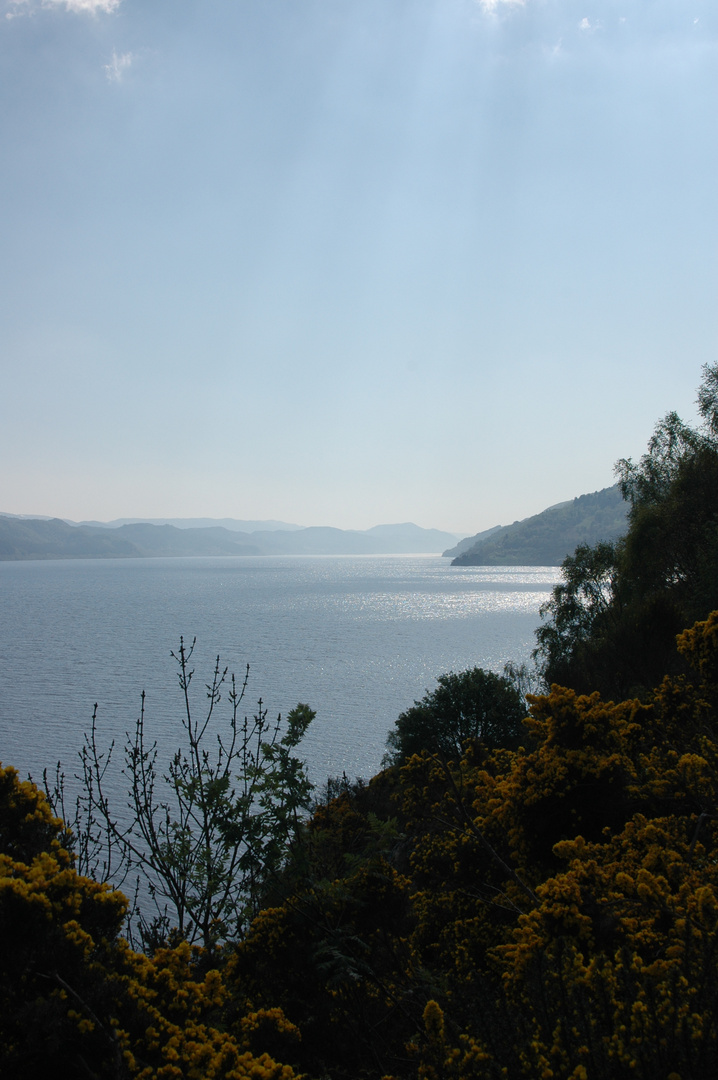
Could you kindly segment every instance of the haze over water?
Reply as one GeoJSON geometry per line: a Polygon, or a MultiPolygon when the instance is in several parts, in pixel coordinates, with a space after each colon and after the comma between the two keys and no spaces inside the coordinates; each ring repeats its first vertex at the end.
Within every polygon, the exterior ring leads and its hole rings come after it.
{"type": "Polygon", "coordinates": [[[478,665],[500,672],[506,661],[529,659],[540,608],[558,577],[557,567],[457,568],[438,556],[231,558],[17,562],[0,562],[0,760],[38,778],[60,758],[70,774],[97,701],[102,742],[121,741],[138,716],[141,689],[147,691],[147,731],[160,745],[160,761],[178,745],[180,697],[170,650],[196,636],[194,692],[198,711],[216,654],[241,678],[249,662],[250,676],[244,711],[251,714],[260,695],[272,716],[284,714],[299,701],[308,702],[318,715],[302,747],[314,780],[320,784],[328,775],[371,776],[379,769],[387,733],[400,712],[434,686],[437,675],[478,665]]]}
{"type": "Polygon", "coordinates": [[[718,97],[718,6],[712,0],[578,3],[574,0],[217,0],[0,0],[0,220],[0,369],[0,510],[102,521],[122,517],[245,517],[354,528],[398,520],[472,534],[610,484],[615,460],[642,453],[656,418],[672,408],[690,420],[701,365],[715,361],[718,221],[715,103],[718,97]]]}

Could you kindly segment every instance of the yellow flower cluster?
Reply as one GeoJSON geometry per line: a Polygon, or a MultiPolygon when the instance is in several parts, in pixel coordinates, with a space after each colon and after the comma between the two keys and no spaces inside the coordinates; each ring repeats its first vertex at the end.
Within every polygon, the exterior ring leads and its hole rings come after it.
{"type": "MultiPolygon", "coordinates": [[[[252,1051],[220,1023],[227,990],[218,970],[202,971],[202,957],[185,942],[173,949],[159,949],[152,958],[133,951],[119,935],[128,902],[119,892],[77,874],[64,844],[63,824],[53,817],[44,797],[32,783],[19,781],[14,769],[0,768],[0,931],[4,937],[0,954],[0,1075],[38,1075],[51,1070],[52,1060],[60,1052],[66,1070],[75,1066],[78,1073],[165,1080],[290,1080],[296,1075],[290,1066],[279,1064],[266,1053],[252,1051]],[[42,1023],[33,1027],[32,1016],[42,1017],[42,1023]]],[[[257,1014],[247,1020],[247,1026],[257,1028],[267,1019],[257,1014]]],[[[274,1028],[283,1024],[279,1010],[268,1018],[274,1028]]]]}
{"type": "Polygon", "coordinates": [[[349,1076],[369,1080],[700,1080],[718,1072],[718,613],[680,636],[679,647],[698,677],[665,680],[649,702],[607,702],[558,687],[532,701],[525,748],[491,753],[475,746],[455,765],[424,753],[351,795],[348,791],[319,809],[306,830],[297,865],[288,864],[272,898],[221,970],[207,969],[217,960],[185,944],[138,955],[119,937],[126,901],[117,892],[75,874],[62,829],[37,789],[0,769],[0,926],[7,928],[0,963],[0,1071],[7,1060],[9,1076],[41,1074],[42,1046],[28,1039],[28,1020],[39,1014],[70,1062],[101,1075],[158,1080],[289,1080],[309,1061],[313,1076],[349,1076]]]}
{"type": "Polygon", "coordinates": [[[415,836],[412,863],[414,929],[410,939],[415,963],[441,972],[443,997],[427,1004],[423,1026],[421,1077],[453,1076],[448,1063],[461,1055],[462,1039],[470,1038],[480,1053],[462,1066],[464,1077],[524,1076],[573,1080],[710,1076],[718,1066],[718,853],[715,830],[718,813],[718,613],[681,636],[679,646],[703,677],[695,687],[685,679],[665,680],[651,702],[604,703],[598,695],[583,697],[560,687],[533,701],[527,726],[534,741],[528,749],[478,761],[468,758],[450,773],[437,759],[414,758],[402,771],[404,809],[415,836]]]}

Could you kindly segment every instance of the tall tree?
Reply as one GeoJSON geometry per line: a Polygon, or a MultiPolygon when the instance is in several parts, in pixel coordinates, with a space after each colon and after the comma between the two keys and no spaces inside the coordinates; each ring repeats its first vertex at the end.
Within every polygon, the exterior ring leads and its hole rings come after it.
{"type": "Polygon", "coordinates": [[[644,695],[666,671],[675,672],[681,661],[674,649],[675,638],[682,628],[705,616],[718,605],[718,364],[704,367],[697,401],[702,424],[694,429],[672,411],[658,423],[641,460],[622,459],[615,465],[623,496],[630,504],[627,536],[613,545],[600,544],[593,548],[581,547],[563,562],[563,579],[542,611],[544,623],[537,632],[538,645],[534,653],[547,684],[558,682],[586,693],[598,688],[607,696],[644,695]]]}

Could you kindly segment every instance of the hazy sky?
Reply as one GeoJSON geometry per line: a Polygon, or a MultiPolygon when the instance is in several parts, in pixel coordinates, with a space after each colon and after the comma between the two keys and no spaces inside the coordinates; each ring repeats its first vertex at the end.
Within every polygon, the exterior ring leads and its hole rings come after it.
{"type": "Polygon", "coordinates": [[[0,0],[0,274],[0,511],[83,518],[130,516],[233,516],[363,528],[402,520],[469,533],[536,512],[552,503],[607,486],[617,457],[640,454],[656,420],[672,407],[691,420],[702,363],[715,362],[718,321],[718,5],[712,0],[14,0],[0,0]]]}

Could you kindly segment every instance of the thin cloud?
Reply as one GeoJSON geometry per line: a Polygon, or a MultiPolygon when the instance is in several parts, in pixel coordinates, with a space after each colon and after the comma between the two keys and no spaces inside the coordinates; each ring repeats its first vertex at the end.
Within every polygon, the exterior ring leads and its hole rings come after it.
{"type": "Polygon", "coordinates": [[[42,0],[42,6],[48,8],[64,7],[68,11],[75,13],[86,13],[94,15],[100,13],[112,13],[119,7],[121,0],[42,0]]]}
{"type": "Polygon", "coordinates": [[[526,1],[527,0],[476,0],[484,13],[491,14],[495,14],[500,6],[524,6],[526,1]]]}
{"type": "Polygon", "coordinates": [[[10,10],[5,13],[5,19],[10,20],[22,16],[28,13],[29,7],[28,0],[10,0],[9,5],[10,10]]]}
{"type": "Polygon", "coordinates": [[[104,68],[108,81],[118,83],[122,81],[125,74],[133,64],[134,58],[132,52],[118,54],[116,51],[113,51],[112,57],[109,63],[104,65],[104,68]]]}
{"type": "Polygon", "coordinates": [[[38,8],[51,9],[56,9],[60,8],[72,13],[96,15],[101,14],[111,14],[119,8],[121,0],[10,0],[9,5],[10,9],[6,14],[6,18],[10,19],[27,14],[33,14],[38,8]]]}

